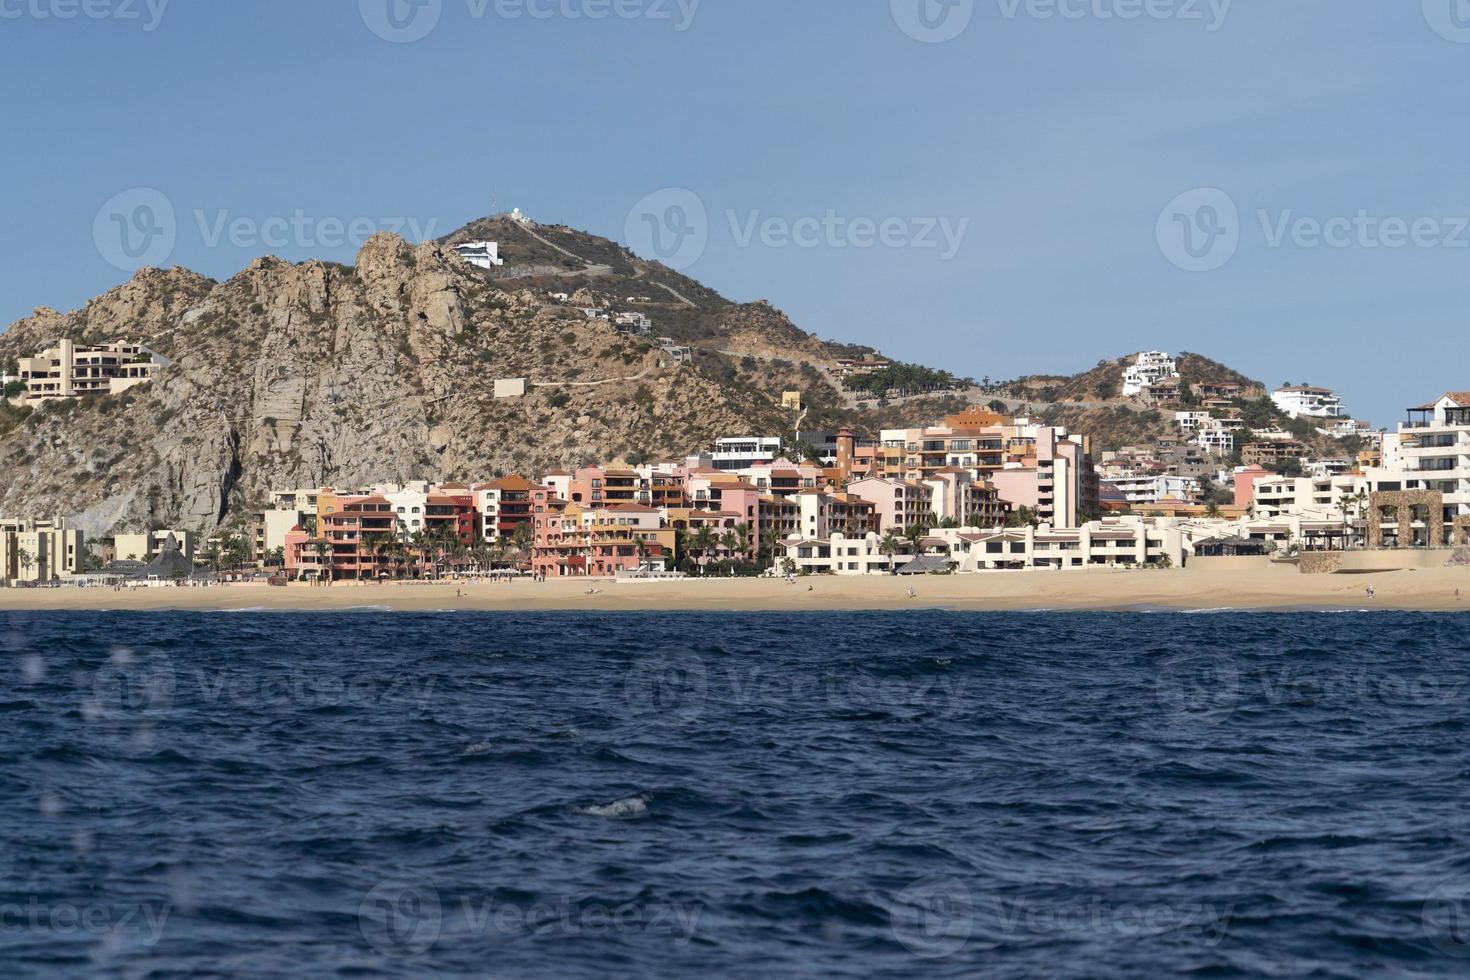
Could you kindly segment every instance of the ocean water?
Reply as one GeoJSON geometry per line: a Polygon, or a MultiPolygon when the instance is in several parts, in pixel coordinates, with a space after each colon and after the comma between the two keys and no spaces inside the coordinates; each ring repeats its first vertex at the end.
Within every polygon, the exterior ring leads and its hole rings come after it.
{"type": "Polygon", "coordinates": [[[0,976],[239,977],[1442,977],[1470,975],[1470,619],[1464,616],[1256,614],[409,615],[366,611],[344,614],[0,615],[0,976]]]}

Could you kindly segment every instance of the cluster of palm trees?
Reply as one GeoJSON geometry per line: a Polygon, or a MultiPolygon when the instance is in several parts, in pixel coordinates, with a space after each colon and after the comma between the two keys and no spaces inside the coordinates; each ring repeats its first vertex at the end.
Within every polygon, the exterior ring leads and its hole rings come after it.
{"type": "Polygon", "coordinates": [[[911,525],[900,531],[890,528],[886,530],[879,543],[879,551],[890,559],[890,567],[892,574],[897,574],[898,566],[892,559],[899,554],[905,552],[917,556],[921,550],[921,542],[937,526],[957,526],[953,520],[947,520],[938,525],[933,525],[922,522],[911,525]]]}
{"type": "Polygon", "coordinates": [[[1361,488],[1354,493],[1345,491],[1339,497],[1338,504],[1344,515],[1344,550],[1346,550],[1348,540],[1351,536],[1351,526],[1354,519],[1360,520],[1364,518],[1370,499],[1369,494],[1361,488]],[[1350,511],[1356,511],[1355,517],[1350,511]]]}
{"type": "MultiPolygon", "coordinates": [[[[709,561],[723,553],[732,560],[750,555],[753,532],[750,524],[740,524],[721,533],[706,523],[687,535],[681,533],[682,550],[696,554],[701,573],[705,574],[709,561]]],[[[645,546],[640,546],[640,557],[644,556],[645,546]]]]}
{"type": "MultiPolygon", "coordinates": [[[[476,574],[488,573],[498,568],[522,565],[530,560],[534,532],[529,524],[519,524],[507,542],[490,543],[480,538],[469,544],[460,539],[451,524],[411,531],[400,521],[397,525],[397,533],[375,532],[364,534],[359,544],[359,553],[371,554],[382,578],[441,578],[451,568],[465,568],[476,574]]],[[[317,540],[313,547],[326,579],[331,580],[331,542],[317,540]]]]}

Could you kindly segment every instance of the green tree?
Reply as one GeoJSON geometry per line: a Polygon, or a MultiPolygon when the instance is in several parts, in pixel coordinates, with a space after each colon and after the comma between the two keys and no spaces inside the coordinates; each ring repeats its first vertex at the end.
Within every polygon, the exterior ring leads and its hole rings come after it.
{"type": "Polygon", "coordinates": [[[892,574],[897,574],[897,565],[894,559],[903,547],[903,538],[896,534],[893,529],[889,528],[882,537],[879,546],[880,551],[890,559],[890,569],[892,574]]]}
{"type": "Polygon", "coordinates": [[[1030,507],[1019,506],[1008,515],[1006,527],[1011,528],[1019,528],[1027,526],[1037,527],[1040,522],[1036,511],[1030,507]]]}
{"type": "Polygon", "coordinates": [[[691,548],[699,553],[699,559],[701,574],[704,575],[710,552],[717,546],[717,537],[713,529],[707,525],[702,525],[693,535],[689,542],[691,548]]]}
{"type": "Polygon", "coordinates": [[[719,543],[733,562],[738,555],[743,559],[741,535],[732,529],[720,534],[719,543]]]}

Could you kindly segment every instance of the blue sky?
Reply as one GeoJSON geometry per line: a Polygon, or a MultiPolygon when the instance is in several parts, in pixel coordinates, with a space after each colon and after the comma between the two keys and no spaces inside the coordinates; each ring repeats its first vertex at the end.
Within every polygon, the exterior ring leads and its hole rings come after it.
{"type": "Polygon", "coordinates": [[[662,217],[672,188],[690,192],[704,214],[686,272],[739,300],[767,298],[808,330],[976,376],[1084,370],[1103,358],[1145,348],[1201,351],[1264,380],[1335,385],[1358,415],[1392,426],[1407,405],[1469,384],[1464,322],[1470,283],[1470,132],[1462,86],[1470,68],[1470,4],[1454,0],[943,0],[423,0],[419,11],[391,0],[0,0],[0,73],[7,95],[0,131],[8,233],[0,242],[0,321],[10,323],[40,304],[68,310],[129,277],[112,216],[156,230],[172,209],[171,236],[151,238],[166,263],[225,278],[260,254],[352,260],[351,224],[443,234],[497,206],[627,241],[646,199],[662,217]]]}

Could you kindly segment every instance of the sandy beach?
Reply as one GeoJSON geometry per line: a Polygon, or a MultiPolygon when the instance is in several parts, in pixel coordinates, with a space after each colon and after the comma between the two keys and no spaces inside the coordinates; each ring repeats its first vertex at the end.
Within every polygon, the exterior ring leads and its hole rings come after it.
{"type": "Polygon", "coordinates": [[[1442,568],[1345,575],[1303,575],[1287,569],[1255,570],[1095,570],[1083,572],[1013,572],[906,579],[891,577],[826,577],[801,579],[794,585],[771,579],[696,579],[668,582],[620,583],[601,580],[498,583],[414,583],[265,586],[226,585],[190,588],[0,590],[0,610],[244,610],[525,611],[838,611],[940,608],[971,611],[1058,610],[1218,610],[1356,609],[1450,611],[1470,608],[1470,569],[1442,568]]]}

